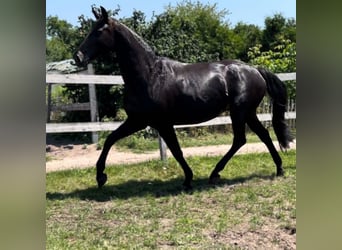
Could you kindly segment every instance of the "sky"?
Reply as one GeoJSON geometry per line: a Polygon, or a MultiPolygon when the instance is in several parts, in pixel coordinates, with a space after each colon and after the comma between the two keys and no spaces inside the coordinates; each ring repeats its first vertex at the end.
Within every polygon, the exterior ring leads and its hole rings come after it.
{"type": "MultiPolygon", "coordinates": [[[[132,13],[134,9],[142,11],[146,16],[146,20],[150,20],[154,12],[157,15],[162,13],[167,5],[175,6],[183,0],[116,0],[102,0],[98,1],[90,0],[75,1],[71,0],[46,0],[46,16],[56,16],[61,20],[65,20],[69,23],[75,26],[78,26],[78,16],[83,15],[86,17],[94,18],[90,8],[96,1],[96,6],[102,6],[107,9],[116,9],[119,4],[121,10],[116,18],[131,17],[132,13]]],[[[296,18],[296,0],[197,0],[204,4],[210,3],[211,4],[217,3],[217,10],[227,9],[230,14],[226,17],[228,22],[234,27],[239,21],[241,21],[247,24],[253,24],[263,28],[265,18],[280,13],[286,18],[296,18]]]]}

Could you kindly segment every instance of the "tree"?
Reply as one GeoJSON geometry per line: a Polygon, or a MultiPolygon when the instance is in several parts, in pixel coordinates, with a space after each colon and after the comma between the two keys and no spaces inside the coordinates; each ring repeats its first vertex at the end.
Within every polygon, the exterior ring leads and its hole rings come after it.
{"type": "Polygon", "coordinates": [[[216,4],[212,5],[208,4],[204,5],[198,2],[193,4],[191,1],[183,1],[175,7],[169,5],[166,9],[164,13],[154,17],[147,34],[146,38],[158,53],[158,54],[182,61],[187,62],[209,61],[218,60],[225,58],[234,58],[236,54],[234,43],[234,33],[229,28],[229,24],[223,20],[229,12],[225,10],[218,11],[216,4]]]}
{"type": "Polygon", "coordinates": [[[71,58],[72,54],[72,50],[74,47],[76,41],[75,38],[76,32],[72,25],[63,20],[59,20],[57,16],[49,16],[46,20],[46,37],[47,35],[46,44],[46,58],[47,62],[60,61],[66,59],[71,58]]]}
{"type": "Polygon", "coordinates": [[[284,39],[289,40],[293,42],[296,42],[296,31],[295,33],[296,27],[296,23],[294,19],[288,19],[288,20],[280,14],[276,14],[272,17],[267,17],[265,20],[265,28],[262,35],[262,47],[263,51],[267,51],[281,40],[284,39]]]}
{"type": "Polygon", "coordinates": [[[143,12],[138,10],[134,10],[131,17],[122,19],[121,20],[123,23],[132,29],[139,35],[143,37],[146,35],[146,30],[147,30],[149,25],[150,25],[146,20],[146,16],[143,12]]]}
{"type": "Polygon", "coordinates": [[[237,58],[243,61],[248,61],[248,52],[249,48],[253,47],[261,42],[262,35],[262,31],[257,27],[259,26],[246,24],[242,22],[238,22],[234,28],[233,30],[236,35],[237,35],[239,39],[238,48],[237,58]]]}

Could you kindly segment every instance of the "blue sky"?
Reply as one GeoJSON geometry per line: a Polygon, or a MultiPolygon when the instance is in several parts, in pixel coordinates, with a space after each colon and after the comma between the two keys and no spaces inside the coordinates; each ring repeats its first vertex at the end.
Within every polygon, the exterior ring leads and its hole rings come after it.
{"type": "MultiPolygon", "coordinates": [[[[133,0],[102,0],[98,1],[90,0],[75,1],[71,0],[46,0],[46,16],[58,16],[59,19],[65,20],[73,25],[78,25],[78,16],[83,15],[93,18],[93,14],[91,12],[91,6],[95,1],[97,6],[101,5],[108,9],[115,9],[119,5],[121,9],[119,13],[118,17],[130,17],[134,9],[143,11],[149,21],[154,10],[155,14],[161,14],[164,10],[164,7],[170,4],[174,6],[182,0],[155,0],[151,1],[133,0]]],[[[272,16],[277,13],[281,13],[285,18],[296,18],[296,0],[198,0],[204,4],[211,3],[217,3],[218,10],[227,9],[230,13],[227,17],[229,23],[234,26],[237,22],[241,21],[248,24],[254,24],[260,27],[264,27],[264,21],[267,16],[272,16]]]]}

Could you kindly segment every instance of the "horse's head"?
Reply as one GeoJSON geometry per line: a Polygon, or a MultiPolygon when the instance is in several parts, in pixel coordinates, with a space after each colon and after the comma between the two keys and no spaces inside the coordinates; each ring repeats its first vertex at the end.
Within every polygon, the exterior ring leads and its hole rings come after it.
{"type": "Polygon", "coordinates": [[[114,19],[108,17],[107,11],[101,6],[99,11],[93,7],[92,11],[96,19],[96,22],[93,28],[81,44],[78,49],[73,56],[75,61],[78,66],[83,66],[87,64],[91,60],[97,57],[101,52],[111,50],[114,46],[114,40],[113,31],[115,23],[114,19]]]}

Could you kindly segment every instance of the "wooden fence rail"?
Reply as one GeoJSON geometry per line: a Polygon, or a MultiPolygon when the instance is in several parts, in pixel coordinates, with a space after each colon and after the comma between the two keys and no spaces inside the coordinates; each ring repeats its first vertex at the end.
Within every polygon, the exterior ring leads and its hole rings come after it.
{"type": "MultiPolygon", "coordinates": [[[[46,123],[46,133],[55,133],[76,132],[91,132],[108,131],[112,131],[118,128],[123,122],[82,122],[78,123],[46,123]]],[[[192,124],[178,125],[174,126],[174,128],[201,127],[206,126],[211,126],[231,124],[231,120],[230,116],[220,116],[208,121],[196,124],[192,124]]],[[[257,114],[260,121],[271,121],[272,117],[272,113],[268,113],[264,114],[257,114]]],[[[296,112],[285,112],[285,118],[292,120],[296,119],[296,112]]]]}
{"type": "MultiPolygon", "coordinates": [[[[74,74],[46,74],[46,83],[50,86],[53,84],[100,84],[108,85],[123,84],[123,80],[121,76],[86,75],[74,74]]],[[[100,122],[93,119],[93,122],[71,123],[53,123],[47,122],[46,127],[46,133],[55,133],[78,132],[94,132],[115,130],[122,122],[100,122]]],[[[91,97],[90,102],[57,106],[52,106],[48,102],[48,122],[51,111],[60,110],[90,110],[92,105],[93,109],[97,109],[96,104],[96,100],[94,101],[91,97]]],[[[211,120],[199,124],[179,125],[175,126],[175,128],[195,127],[202,126],[220,125],[227,124],[231,124],[231,120],[229,116],[225,116],[221,117],[217,117],[211,120]]],[[[276,74],[282,81],[296,80],[296,72],[292,73],[282,73],[276,74]]],[[[259,119],[262,121],[271,121],[272,118],[270,112],[265,114],[258,114],[259,119]]],[[[296,111],[291,111],[286,113],[285,117],[288,119],[296,119],[296,111]]],[[[50,92],[48,99],[51,102],[50,92]]],[[[96,114],[96,110],[92,112],[96,114]]]]}
{"type": "MultiPolygon", "coordinates": [[[[93,84],[114,85],[121,85],[123,84],[123,80],[121,76],[117,75],[94,75],[74,74],[46,74],[46,83],[49,84],[66,84],[64,83],[71,84],[93,84]]],[[[296,73],[294,72],[292,73],[280,73],[276,74],[282,81],[295,80],[296,80],[296,73]]]]}

